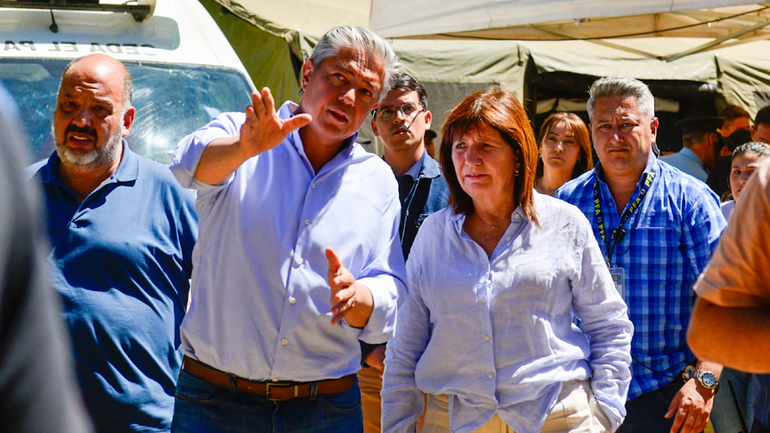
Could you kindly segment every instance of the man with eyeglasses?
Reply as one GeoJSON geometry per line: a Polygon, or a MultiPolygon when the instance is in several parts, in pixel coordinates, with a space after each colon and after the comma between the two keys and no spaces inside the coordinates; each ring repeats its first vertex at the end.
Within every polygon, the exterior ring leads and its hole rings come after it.
{"type": "MultiPolygon", "coordinates": [[[[431,125],[432,115],[427,109],[427,91],[414,77],[402,73],[395,80],[392,88],[376,110],[372,111],[371,127],[375,135],[381,139],[384,145],[384,159],[391,167],[399,185],[399,197],[401,204],[401,217],[399,231],[404,258],[407,258],[418,229],[427,216],[445,207],[448,203],[449,191],[438,164],[425,150],[425,135],[431,125]]],[[[358,374],[361,389],[365,433],[380,433],[380,391],[382,387],[382,372],[384,368],[385,345],[374,346],[362,343],[362,357],[366,362],[358,374]]]]}

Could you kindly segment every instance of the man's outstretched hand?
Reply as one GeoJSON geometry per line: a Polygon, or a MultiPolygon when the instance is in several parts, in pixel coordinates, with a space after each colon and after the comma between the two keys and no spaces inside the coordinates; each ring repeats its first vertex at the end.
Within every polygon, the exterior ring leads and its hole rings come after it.
{"type": "Polygon", "coordinates": [[[329,263],[328,273],[327,277],[331,291],[330,303],[332,307],[331,311],[333,315],[331,322],[334,326],[345,317],[348,324],[352,326],[361,328],[366,325],[372,310],[373,300],[371,293],[368,288],[361,284],[357,283],[352,274],[344,267],[333,249],[329,248],[326,251],[326,257],[329,263]]]}
{"type": "Polygon", "coordinates": [[[307,125],[313,120],[309,114],[298,114],[288,119],[281,119],[276,111],[273,97],[269,88],[265,87],[261,92],[253,92],[252,97],[252,105],[245,109],[246,119],[240,130],[240,143],[241,149],[247,159],[260,154],[277,146],[293,131],[307,125]]]}

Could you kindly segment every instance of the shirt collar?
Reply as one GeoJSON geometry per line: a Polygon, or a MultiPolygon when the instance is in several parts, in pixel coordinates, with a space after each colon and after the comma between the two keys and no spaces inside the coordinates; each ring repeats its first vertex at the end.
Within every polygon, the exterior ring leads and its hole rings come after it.
{"type": "MultiPolygon", "coordinates": [[[[640,176],[639,183],[644,177],[644,175],[650,173],[657,164],[657,159],[654,152],[650,152],[647,164],[643,172],[640,176]]],[[[593,171],[593,177],[601,183],[606,184],[604,177],[601,161],[597,161],[593,171]]]]}
{"type": "Polygon", "coordinates": [[[441,175],[441,169],[438,163],[425,152],[424,151],[422,161],[422,168],[420,174],[421,177],[435,178],[441,175]]]}
{"type": "MultiPolygon", "coordinates": [[[[117,169],[102,185],[117,182],[128,182],[136,180],[138,175],[139,167],[138,155],[129,149],[126,139],[122,139],[122,153],[121,160],[117,169]]],[[[44,183],[50,183],[64,185],[59,173],[59,169],[61,162],[57,152],[54,151],[44,166],[40,170],[41,181],[44,183]]]]}
{"type": "Polygon", "coordinates": [[[422,157],[403,175],[409,175],[414,181],[420,176],[422,169],[424,161],[426,157],[427,152],[423,152],[422,157]]]}
{"type": "MultiPolygon", "coordinates": [[[[454,226],[457,233],[462,234],[464,221],[466,218],[465,214],[455,212],[450,204],[451,215],[449,219],[454,226]]],[[[529,223],[529,221],[520,205],[511,213],[511,225],[523,222],[529,223]],[[518,220],[516,217],[518,215],[518,220]]],[[[533,203],[536,209],[538,208],[538,203],[543,200],[542,196],[533,189],[533,203]]]]}
{"type": "Polygon", "coordinates": [[[701,160],[695,152],[689,148],[685,147],[683,147],[679,152],[681,155],[691,160],[699,165],[699,166],[703,168],[703,164],[701,160]]]}
{"type": "MultiPolygon", "coordinates": [[[[292,101],[286,101],[279,109],[278,114],[281,119],[288,119],[294,117],[298,104],[292,101]]],[[[299,134],[300,127],[291,132],[287,137],[288,140],[301,155],[305,155],[304,145],[299,134]]],[[[349,157],[352,153],[354,148],[353,144],[358,136],[358,131],[350,137],[344,140],[340,151],[335,159],[341,154],[343,154],[343,159],[349,157]]]]}

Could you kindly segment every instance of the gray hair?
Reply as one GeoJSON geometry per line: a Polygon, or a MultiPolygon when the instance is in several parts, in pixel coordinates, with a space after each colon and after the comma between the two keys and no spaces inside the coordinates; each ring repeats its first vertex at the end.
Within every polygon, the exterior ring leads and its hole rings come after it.
{"type": "MultiPolygon", "coordinates": [[[[372,54],[383,63],[385,75],[383,85],[379,100],[383,99],[388,93],[401,67],[399,59],[388,43],[381,37],[367,29],[359,27],[343,26],[338,26],[331,29],[321,38],[309,58],[317,69],[325,59],[338,54],[340,49],[344,47],[357,48],[368,54],[372,54]]],[[[299,93],[302,94],[302,88],[299,93]]]]}
{"type": "Polygon", "coordinates": [[[595,105],[597,98],[618,96],[627,97],[634,97],[637,102],[637,109],[649,120],[654,119],[654,98],[647,85],[636,79],[625,76],[613,76],[611,77],[604,77],[597,80],[592,84],[588,92],[590,97],[587,104],[587,111],[590,119],[593,119],[595,105]]]}

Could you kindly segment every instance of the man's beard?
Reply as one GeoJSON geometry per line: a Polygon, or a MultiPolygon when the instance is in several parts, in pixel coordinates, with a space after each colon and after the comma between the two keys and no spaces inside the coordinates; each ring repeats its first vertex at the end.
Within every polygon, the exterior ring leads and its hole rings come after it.
{"type": "MultiPolygon", "coordinates": [[[[54,125],[52,131],[56,147],[56,151],[63,165],[71,170],[82,173],[86,173],[97,170],[108,165],[112,164],[117,157],[121,149],[122,143],[122,131],[119,129],[112,135],[104,146],[100,147],[96,146],[93,150],[72,149],[57,140],[58,135],[54,125]]],[[[93,137],[93,142],[98,144],[97,133],[94,129],[86,127],[81,128],[70,124],[64,134],[65,139],[70,132],[76,132],[89,135],[93,137]]]]}

